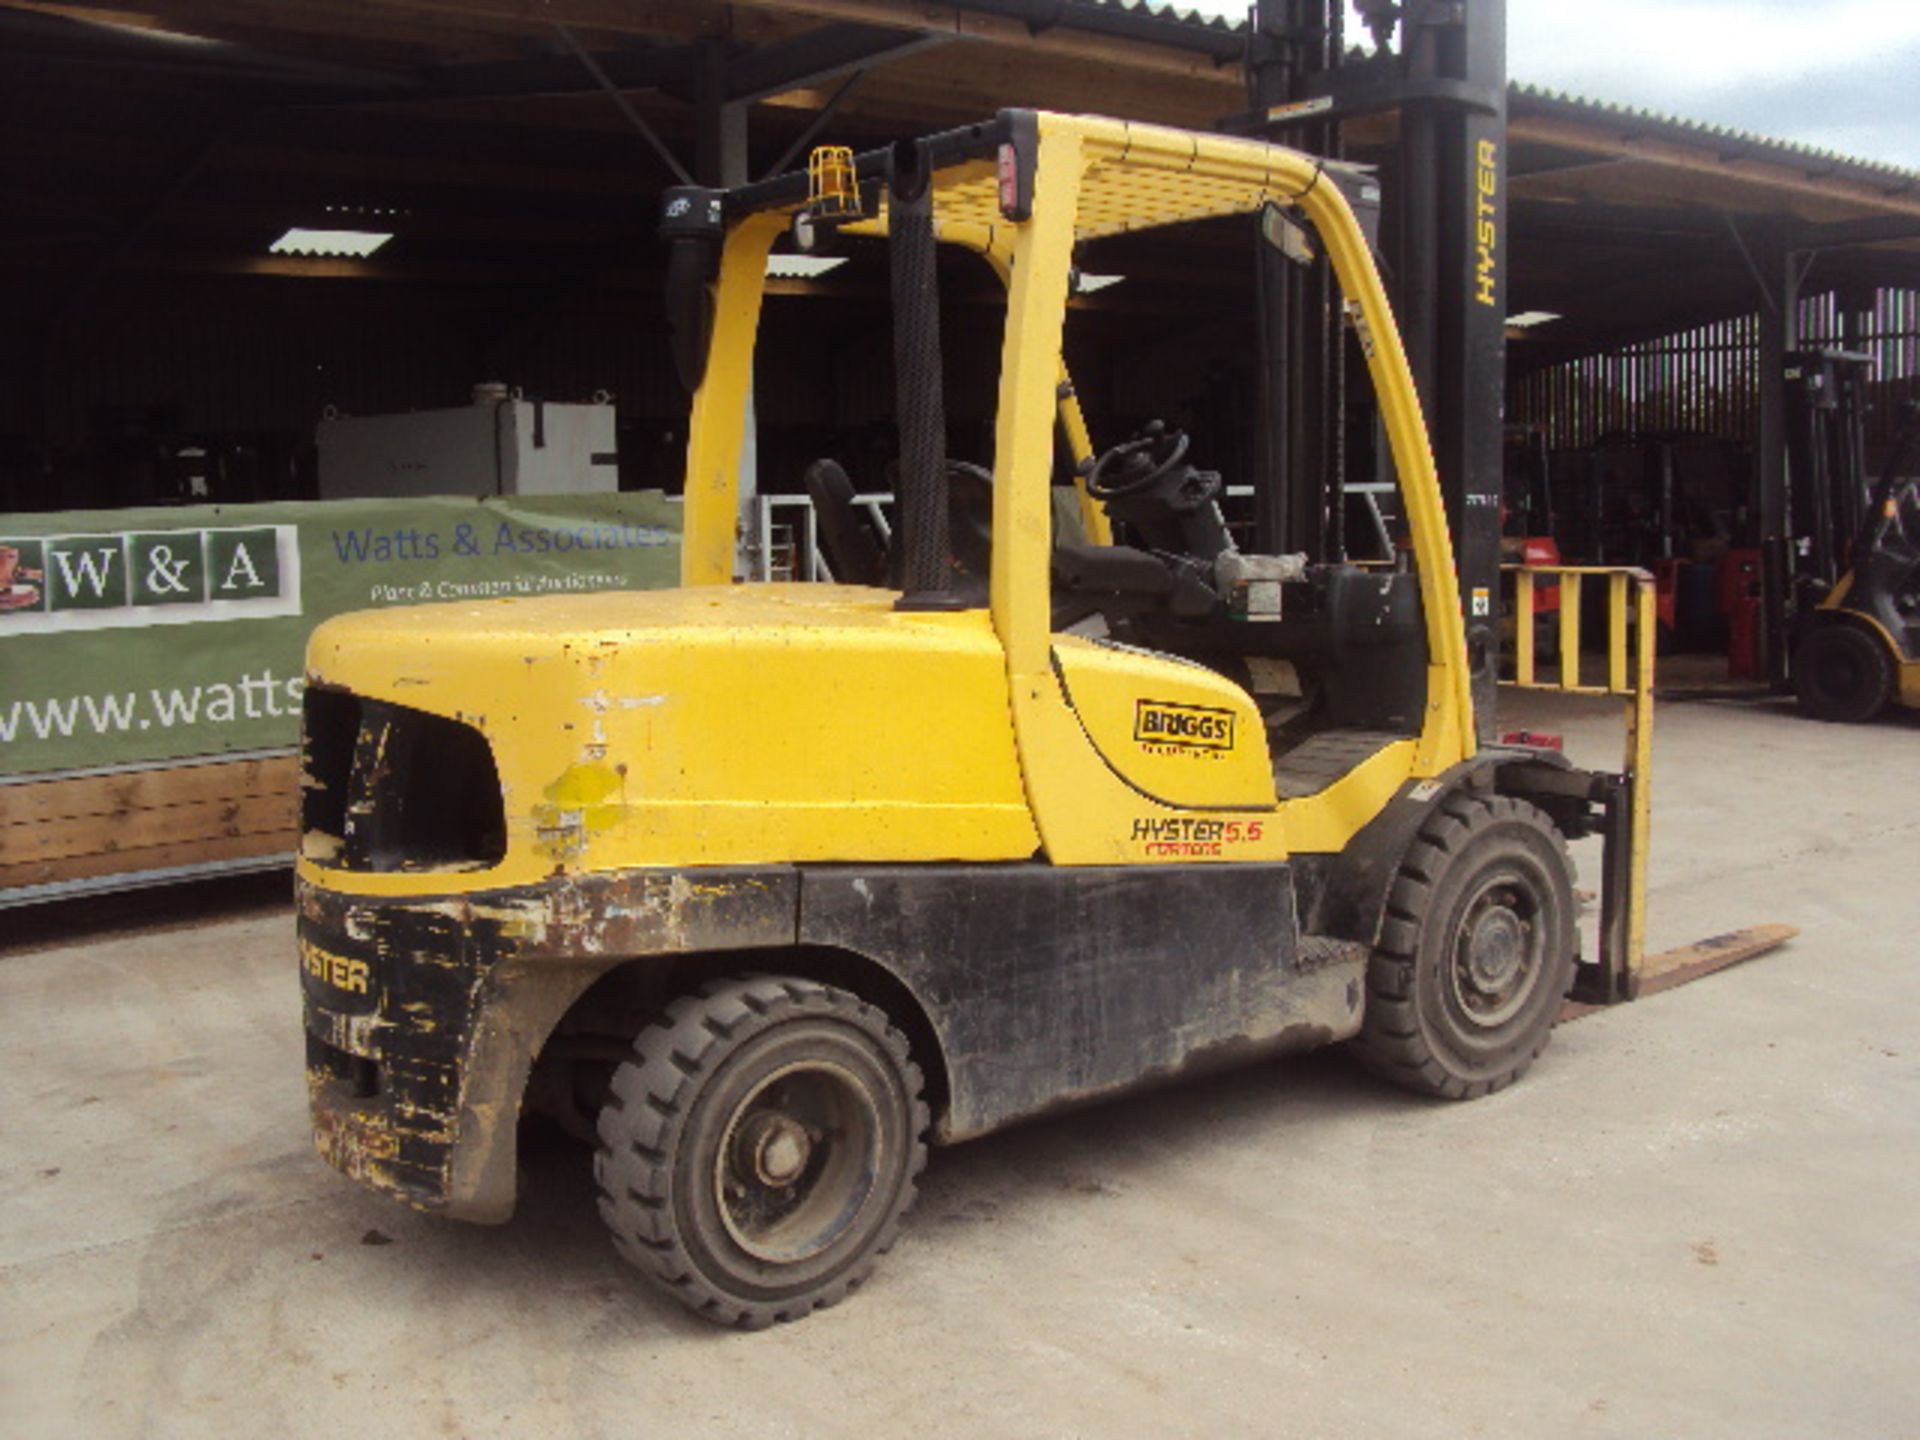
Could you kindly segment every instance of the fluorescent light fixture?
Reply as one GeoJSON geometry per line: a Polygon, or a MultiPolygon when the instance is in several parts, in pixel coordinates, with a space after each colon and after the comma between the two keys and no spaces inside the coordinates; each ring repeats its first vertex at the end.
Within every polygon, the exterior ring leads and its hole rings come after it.
{"type": "Polygon", "coordinates": [[[324,257],[342,257],[363,258],[372,254],[393,238],[392,233],[343,229],[314,229],[293,227],[270,245],[269,250],[272,254],[324,257]]]}
{"type": "Polygon", "coordinates": [[[768,255],[765,272],[768,277],[782,279],[812,279],[823,275],[845,264],[848,256],[817,256],[793,254],[768,255]]]}
{"type": "Polygon", "coordinates": [[[1078,294],[1090,294],[1122,282],[1127,277],[1116,274],[1098,274],[1078,272],[1075,289],[1078,294]]]}
{"type": "Polygon", "coordinates": [[[145,25],[130,24],[103,18],[88,18],[81,23],[136,37],[145,42],[174,44],[184,47],[215,47],[226,43],[210,37],[164,30],[145,25]]]}
{"type": "Polygon", "coordinates": [[[1506,321],[1507,328],[1525,329],[1565,318],[1558,313],[1539,310],[1531,310],[1509,316],[1506,321]]]}

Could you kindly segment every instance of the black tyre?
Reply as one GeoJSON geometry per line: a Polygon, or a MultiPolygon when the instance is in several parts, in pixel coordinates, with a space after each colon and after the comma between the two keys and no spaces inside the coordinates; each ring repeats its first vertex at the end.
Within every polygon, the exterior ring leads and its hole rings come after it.
{"type": "Polygon", "coordinates": [[[1895,684],[1892,658],[1877,637],[1850,623],[1829,623],[1816,626],[1801,641],[1794,654],[1794,684],[1801,708],[1813,717],[1833,722],[1858,723],[1873,719],[1890,701],[1895,684]]]}
{"type": "Polygon", "coordinates": [[[893,1241],[926,1159],[922,1078],[904,1038],[880,1011],[844,991],[793,978],[750,977],[715,981],[676,1001],[634,1041],[634,1057],[618,1067],[598,1122],[600,1210],[622,1255],[677,1299],[715,1323],[757,1328],[834,1304],[864,1280],[893,1241]]]}
{"type": "Polygon", "coordinates": [[[1354,1050],[1367,1067],[1409,1089],[1450,1099],[1470,1099],[1496,1091],[1521,1076],[1545,1047],[1573,977],[1575,908],[1570,857],[1559,833],[1539,809],[1513,798],[1455,795],[1440,803],[1404,856],[1391,886],[1379,944],[1369,961],[1367,1004],[1354,1050]]]}

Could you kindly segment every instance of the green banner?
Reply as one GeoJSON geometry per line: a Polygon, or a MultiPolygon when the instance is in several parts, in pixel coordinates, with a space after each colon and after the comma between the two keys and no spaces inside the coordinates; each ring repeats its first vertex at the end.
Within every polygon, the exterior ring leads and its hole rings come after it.
{"type": "Polygon", "coordinates": [[[637,494],[339,501],[0,516],[0,776],[37,775],[120,764],[284,747],[296,744],[304,647],[314,625],[341,612],[398,605],[671,585],[678,576],[680,512],[657,491],[637,494]]]}

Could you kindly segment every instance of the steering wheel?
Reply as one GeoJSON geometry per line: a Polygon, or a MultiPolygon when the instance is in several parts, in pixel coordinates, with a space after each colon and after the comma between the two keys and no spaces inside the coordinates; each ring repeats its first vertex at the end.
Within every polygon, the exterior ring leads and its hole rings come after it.
{"type": "Polygon", "coordinates": [[[1093,498],[1103,502],[1144,493],[1180,464],[1190,446],[1189,436],[1183,431],[1168,431],[1161,420],[1147,422],[1136,437],[1110,448],[1099,457],[1086,480],[1087,493],[1093,498]]]}

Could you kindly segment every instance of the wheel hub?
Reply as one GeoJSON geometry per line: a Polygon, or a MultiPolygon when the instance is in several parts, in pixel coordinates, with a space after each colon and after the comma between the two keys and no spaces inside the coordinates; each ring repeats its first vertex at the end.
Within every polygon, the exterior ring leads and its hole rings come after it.
{"type": "Polygon", "coordinates": [[[741,1173],[750,1174],[762,1184],[777,1188],[789,1187],[804,1173],[812,1154],[812,1138],[804,1126],[784,1114],[761,1112],[751,1117],[743,1126],[737,1142],[736,1167],[741,1173]]]}
{"type": "Polygon", "coordinates": [[[1541,940],[1523,890],[1503,879],[1485,885],[1466,908],[1456,932],[1451,981],[1455,1005],[1463,1018],[1479,1027],[1493,1028],[1508,1022],[1526,1006],[1540,959],[1541,940]]]}
{"type": "Polygon", "coordinates": [[[715,1159],[714,1194],[722,1224],[733,1241],[757,1260],[787,1264],[808,1260],[827,1251],[855,1222],[870,1195],[881,1163],[880,1120],[870,1094],[847,1068],[825,1059],[788,1065],[762,1080],[739,1104],[715,1159]]]}
{"type": "Polygon", "coordinates": [[[1823,656],[1820,663],[1821,681],[1827,690],[1835,694],[1850,695],[1862,685],[1864,678],[1859,666],[1854,663],[1853,657],[1843,652],[1833,651],[1823,656]]]}
{"type": "Polygon", "coordinates": [[[1513,911],[1502,906],[1484,912],[1475,925],[1468,941],[1469,974],[1475,988],[1488,996],[1497,997],[1510,985],[1523,963],[1526,939],[1524,924],[1513,911]]]}

